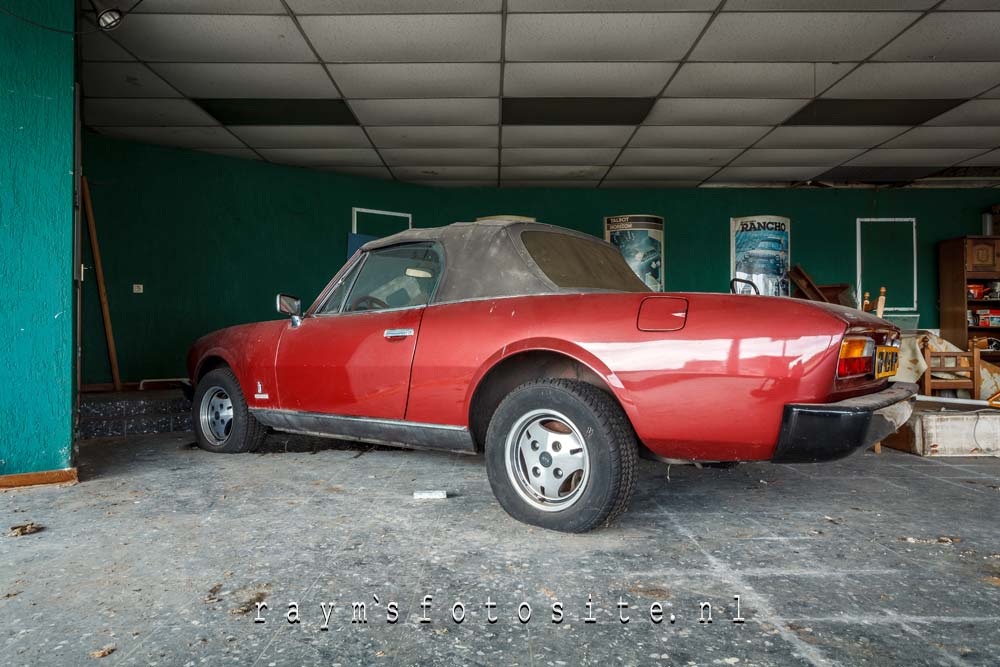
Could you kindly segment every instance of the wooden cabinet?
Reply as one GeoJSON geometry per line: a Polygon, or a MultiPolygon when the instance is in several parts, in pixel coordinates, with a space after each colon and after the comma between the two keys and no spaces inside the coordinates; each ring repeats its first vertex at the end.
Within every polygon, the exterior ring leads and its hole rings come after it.
{"type": "MultiPolygon", "coordinates": [[[[1000,281],[1000,236],[970,236],[946,241],[939,244],[939,299],[941,336],[964,350],[968,350],[969,340],[974,337],[991,337],[1000,338],[1000,327],[988,327],[969,323],[969,312],[982,309],[1000,309],[1000,299],[994,291],[985,296],[995,298],[975,298],[976,291],[971,296],[967,285],[977,285],[988,289],[1000,281]]],[[[995,358],[999,356],[996,352],[983,352],[983,358],[995,358]]]]}
{"type": "Polygon", "coordinates": [[[988,237],[966,238],[966,269],[971,272],[984,271],[1000,271],[1000,239],[988,237]]]}

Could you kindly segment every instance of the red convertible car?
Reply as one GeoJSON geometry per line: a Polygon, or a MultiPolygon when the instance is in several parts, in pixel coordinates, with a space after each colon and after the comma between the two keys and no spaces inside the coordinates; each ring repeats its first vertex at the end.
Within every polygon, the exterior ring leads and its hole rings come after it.
{"type": "Polygon", "coordinates": [[[291,318],[232,327],[204,336],[189,350],[188,369],[194,388],[193,415],[199,446],[212,452],[248,452],[259,446],[268,428],[383,444],[484,454],[494,496],[511,516],[528,523],[563,531],[584,531],[609,521],[626,509],[635,484],[638,455],[683,462],[812,462],[842,457],[890,434],[908,417],[915,386],[888,382],[898,363],[899,331],[890,323],[857,310],[794,299],[699,293],[651,293],[612,245],[585,234],[543,224],[495,220],[411,230],[366,244],[346,264],[303,315],[298,298],[278,294],[276,307],[291,318]]]}

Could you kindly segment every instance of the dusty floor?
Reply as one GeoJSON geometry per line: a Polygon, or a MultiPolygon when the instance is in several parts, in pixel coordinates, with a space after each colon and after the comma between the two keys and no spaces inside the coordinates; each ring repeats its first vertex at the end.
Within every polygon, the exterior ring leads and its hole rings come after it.
{"type": "Polygon", "coordinates": [[[572,537],[514,523],[493,501],[480,457],[370,448],[276,435],[269,439],[264,454],[217,456],[192,448],[190,434],[173,434],[88,442],[80,452],[82,483],[73,487],[24,489],[0,494],[0,665],[339,665],[468,664],[491,665],[661,664],[692,665],[997,665],[1000,649],[1000,459],[927,460],[895,452],[861,454],[842,462],[813,466],[746,465],[726,470],[695,470],[643,462],[639,490],[628,514],[610,529],[572,537]],[[46,527],[36,534],[8,537],[6,528],[31,521],[46,527]],[[447,501],[414,501],[413,490],[447,489],[447,501]],[[352,602],[366,602],[367,624],[352,623],[352,602]],[[713,623],[699,623],[700,602],[711,602],[713,623]],[[454,602],[465,604],[465,621],[457,625],[451,617],[454,602]],[[298,602],[299,624],[286,622],[289,602],[298,602]],[[663,622],[650,622],[650,605],[662,603],[663,622]],[[419,623],[424,595],[430,595],[429,623],[419,623]],[[255,623],[256,601],[266,601],[265,623],[255,623]],[[553,624],[552,604],[562,602],[564,621],[553,624]],[[399,622],[387,623],[389,602],[398,605],[399,622]],[[522,601],[531,607],[529,622],[516,618],[522,601]],[[321,603],[334,603],[326,631],[321,603]],[[736,594],[745,623],[733,623],[736,594]],[[584,622],[591,595],[594,623],[584,622]],[[114,647],[105,658],[90,653],[114,647]]]}

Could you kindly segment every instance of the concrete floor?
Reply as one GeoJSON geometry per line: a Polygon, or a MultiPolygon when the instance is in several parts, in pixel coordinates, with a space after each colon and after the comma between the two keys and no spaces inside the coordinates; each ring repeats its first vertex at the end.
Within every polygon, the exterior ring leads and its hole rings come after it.
{"type": "Polygon", "coordinates": [[[80,449],[82,483],[73,487],[24,489],[0,493],[1,528],[33,521],[46,526],[39,534],[0,538],[0,665],[354,665],[454,664],[495,665],[656,664],[697,665],[998,665],[1000,641],[1000,459],[927,460],[895,452],[861,454],[842,462],[812,466],[745,465],[725,470],[696,470],[644,462],[633,508],[612,528],[579,536],[537,530],[509,519],[491,497],[481,457],[382,449],[274,435],[262,455],[216,456],[192,447],[188,433],[90,441],[80,449]],[[444,488],[451,497],[442,501],[414,501],[412,491],[444,488]],[[351,601],[367,602],[368,624],[352,624],[351,601]],[[463,601],[467,619],[460,625],[451,621],[451,604],[463,601]],[[423,595],[433,595],[429,624],[419,623],[423,595]],[[290,601],[299,603],[300,623],[291,626],[284,618],[290,601]],[[656,626],[648,617],[651,603],[663,604],[664,621],[656,626]],[[713,623],[699,623],[699,603],[713,606],[713,623]],[[254,623],[256,600],[267,602],[266,623],[254,623]],[[551,604],[561,601],[566,619],[552,624],[551,604]],[[496,603],[497,624],[486,622],[486,598],[496,603]],[[398,603],[399,622],[385,622],[388,602],[398,603]],[[521,601],[532,606],[528,624],[516,620],[521,601]],[[740,595],[744,624],[733,623],[735,595],[740,595]],[[628,604],[629,624],[619,622],[619,596],[628,604]],[[592,595],[595,623],[585,623],[587,597],[592,595]],[[327,631],[320,603],[334,603],[327,631]],[[114,646],[108,657],[92,658],[91,652],[114,646]]]}

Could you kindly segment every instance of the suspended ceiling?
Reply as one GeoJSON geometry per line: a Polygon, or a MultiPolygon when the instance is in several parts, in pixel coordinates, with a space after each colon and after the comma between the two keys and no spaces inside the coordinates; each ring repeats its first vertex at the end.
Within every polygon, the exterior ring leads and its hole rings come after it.
{"type": "MultiPolygon", "coordinates": [[[[88,33],[81,38],[84,124],[104,135],[273,162],[434,185],[484,186],[664,187],[878,183],[931,185],[1000,185],[1000,0],[587,0],[143,0],[113,33],[88,33]]],[[[92,18],[84,15],[80,30],[92,28],[92,18]]]]}

